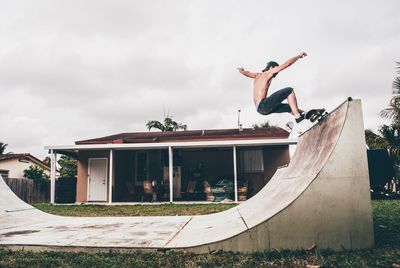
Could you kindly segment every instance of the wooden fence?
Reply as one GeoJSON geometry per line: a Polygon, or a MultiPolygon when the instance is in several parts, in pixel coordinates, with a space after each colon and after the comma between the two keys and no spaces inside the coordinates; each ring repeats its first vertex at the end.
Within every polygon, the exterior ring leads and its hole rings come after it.
{"type": "Polygon", "coordinates": [[[21,199],[26,202],[30,204],[37,203],[46,203],[50,201],[50,184],[46,184],[42,185],[29,179],[9,178],[4,178],[4,180],[13,192],[21,199]]]}

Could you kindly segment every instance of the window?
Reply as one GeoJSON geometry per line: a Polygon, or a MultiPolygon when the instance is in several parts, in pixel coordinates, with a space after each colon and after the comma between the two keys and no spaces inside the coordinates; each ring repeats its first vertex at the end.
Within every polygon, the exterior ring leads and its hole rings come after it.
{"type": "Polygon", "coordinates": [[[245,150],[241,152],[243,153],[242,154],[243,172],[247,173],[262,172],[264,171],[263,162],[263,151],[261,150],[245,150]]]}

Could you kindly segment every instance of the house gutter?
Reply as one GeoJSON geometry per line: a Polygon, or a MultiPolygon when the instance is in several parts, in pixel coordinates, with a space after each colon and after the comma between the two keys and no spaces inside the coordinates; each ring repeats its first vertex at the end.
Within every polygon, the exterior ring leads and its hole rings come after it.
{"type": "Polygon", "coordinates": [[[246,140],[236,140],[214,141],[203,141],[181,142],[172,142],[150,143],[145,143],[105,144],[96,144],[74,145],[53,145],[44,147],[45,150],[62,151],[94,150],[102,149],[106,150],[113,149],[125,150],[134,149],[168,149],[169,147],[178,148],[200,148],[223,147],[231,147],[235,146],[239,147],[248,146],[263,146],[286,145],[297,145],[297,139],[288,139],[268,139],[246,140]]]}

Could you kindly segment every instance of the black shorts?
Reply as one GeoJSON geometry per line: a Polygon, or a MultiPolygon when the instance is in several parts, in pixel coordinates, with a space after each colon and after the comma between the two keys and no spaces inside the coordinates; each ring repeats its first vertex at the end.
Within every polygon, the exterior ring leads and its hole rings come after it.
{"type": "Polygon", "coordinates": [[[263,115],[267,115],[273,113],[291,113],[291,109],[289,105],[286,103],[281,103],[293,92],[293,88],[289,87],[280,90],[261,100],[257,108],[257,112],[263,115]]]}

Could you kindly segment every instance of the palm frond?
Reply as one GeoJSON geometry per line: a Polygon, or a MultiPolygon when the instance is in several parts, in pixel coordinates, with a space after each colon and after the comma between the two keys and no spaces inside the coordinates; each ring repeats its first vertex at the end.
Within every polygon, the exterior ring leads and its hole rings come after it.
{"type": "Polygon", "coordinates": [[[146,124],[146,128],[147,127],[149,131],[153,128],[160,129],[158,130],[165,131],[165,129],[164,125],[160,122],[156,120],[151,120],[146,124]]]}
{"type": "Polygon", "coordinates": [[[171,116],[168,116],[164,118],[164,124],[156,120],[147,121],[149,122],[146,125],[146,126],[150,131],[153,127],[154,128],[158,129],[164,132],[165,131],[175,131],[179,129],[187,130],[187,125],[178,123],[177,122],[173,120],[171,116]]]}
{"type": "Polygon", "coordinates": [[[370,129],[366,129],[365,132],[365,134],[366,142],[369,148],[371,149],[388,148],[388,144],[386,140],[382,137],[381,136],[376,134],[370,129]]]}
{"type": "Polygon", "coordinates": [[[395,124],[400,124],[400,96],[398,95],[391,97],[391,99],[388,107],[379,112],[379,116],[385,119],[389,119],[394,121],[395,124]]]}
{"type": "Polygon", "coordinates": [[[4,154],[5,150],[8,145],[8,144],[1,142],[0,143],[0,154],[4,154]]]}
{"type": "Polygon", "coordinates": [[[379,116],[384,119],[393,119],[393,118],[395,115],[394,109],[392,108],[387,108],[383,110],[382,110],[379,112],[379,116]]]}
{"type": "Polygon", "coordinates": [[[175,131],[179,129],[183,129],[185,132],[187,129],[187,125],[178,123],[179,124],[176,124],[174,128],[176,129],[174,129],[175,131]]]}
{"type": "Polygon", "coordinates": [[[164,123],[165,131],[174,131],[174,123],[175,123],[172,119],[172,117],[167,116],[166,118],[165,116],[164,123]]]}
{"type": "Polygon", "coordinates": [[[393,89],[396,89],[399,93],[400,89],[400,77],[395,77],[395,78],[392,84],[393,89]]]}
{"type": "Polygon", "coordinates": [[[392,126],[383,125],[379,131],[379,132],[382,137],[387,142],[390,155],[394,157],[395,158],[397,163],[399,163],[400,159],[400,135],[399,137],[400,131],[400,125],[390,125],[392,126]]]}

